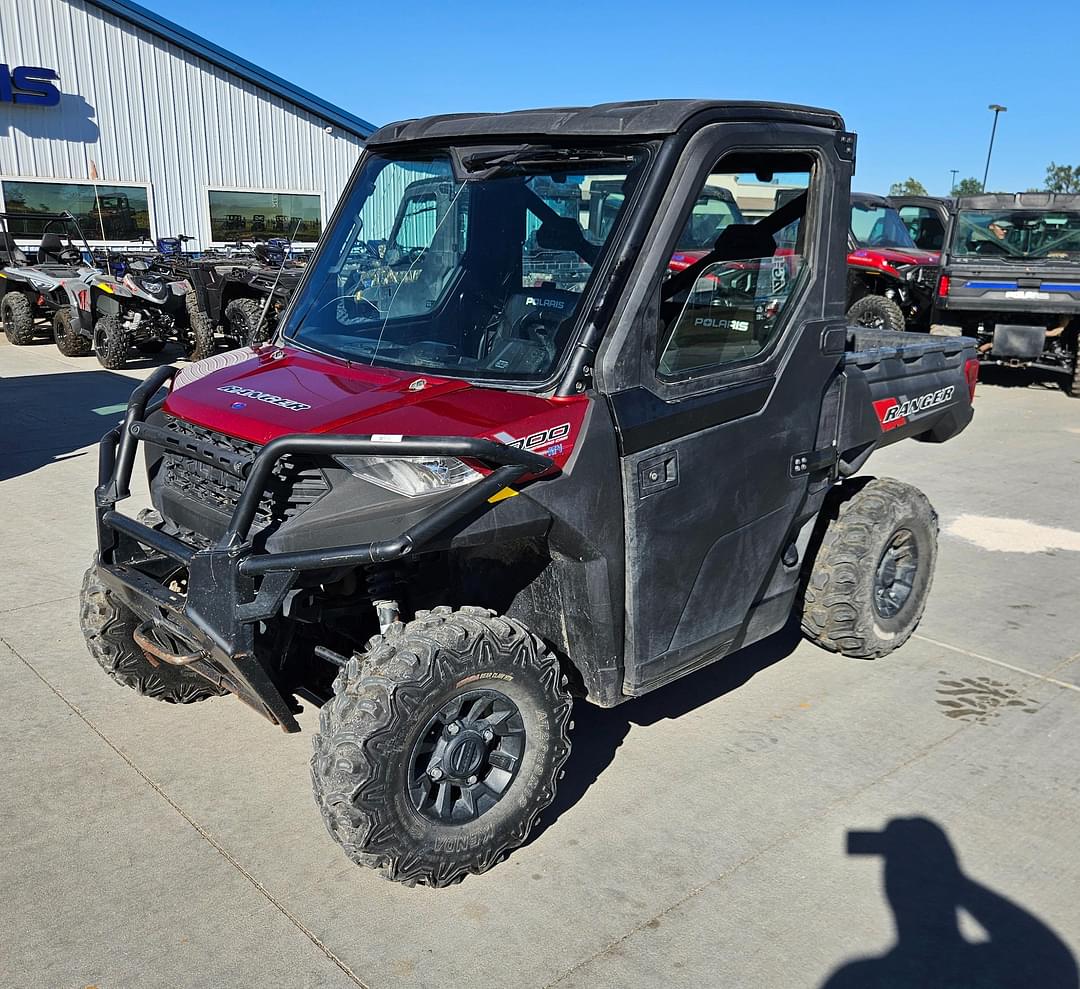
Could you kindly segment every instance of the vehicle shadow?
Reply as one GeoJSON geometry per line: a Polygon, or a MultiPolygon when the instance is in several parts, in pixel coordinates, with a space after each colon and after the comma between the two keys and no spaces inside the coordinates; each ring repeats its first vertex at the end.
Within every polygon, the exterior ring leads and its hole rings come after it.
{"type": "MultiPolygon", "coordinates": [[[[50,463],[74,456],[96,456],[83,448],[97,442],[121,417],[131,392],[138,383],[136,379],[102,369],[93,371],[17,376],[0,375],[0,420],[5,426],[0,432],[0,481],[30,473],[50,463]]],[[[169,362],[164,353],[148,367],[169,362]]]]}
{"type": "Polygon", "coordinates": [[[1066,944],[1044,923],[1017,904],[964,875],[945,831],[933,820],[919,817],[892,819],[881,832],[848,831],[848,853],[854,855],[880,855],[884,860],[884,892],[895,918],[896,944],[880,957],[857,958],[840,966],[825,981],[821,989],[874,989],[878,987],[918,987],[922,989],[1017,989],[1036,986],[1072,989],[1078,986],[1077,962],[1066,944]],[[961,930],[958,913],[962,911],[980,927],[985,937],[970,941],[961,930]]]}
{"type": "Polygon", "coordinates": [[[565,776],[558,785],[556,797],[531,833],[528,844],[535,840],[556,822],[563,813],[575,805],[611,763],[632,726],[647,727],[664,720],[678,718],[742,686],[757,674],[790,655],[801,641],[798,623],[792,620],[783,630],[650,693],[607,710],[584,702],[575,705],[573,715],[575,727],[572,737],[573,751],[566,764],[565,776]]]}
{"type": "Polygon", "coordinates": [[[1034,388],[1052,391],[1064,391],[1066,376],[1024,368],[1012,368],[981,364],[979,372],[979,386],[1015,388],[1034,388]]]}

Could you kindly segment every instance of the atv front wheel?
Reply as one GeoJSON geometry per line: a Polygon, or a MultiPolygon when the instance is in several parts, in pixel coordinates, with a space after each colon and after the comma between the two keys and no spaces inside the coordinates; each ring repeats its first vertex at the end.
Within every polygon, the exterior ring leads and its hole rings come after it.
{"type": "Polygon", "coordinates": [[[135,642],[133,635],[139,623],[137,616],[112,594],[97,575],[96,559],[85,574],[80,595],[80,625],[90,653],[112,679],[142,695],[169,703],[185,704],[223,695],[224,691],[190,669],[170,665],[162,662],[154,666],[135,642]]]}
{"type": "Polygon", "coordinates": [[[21,291],[12,290],[4,294],[0,307],[0,316],[6,337],[11,344],[19,346],[31,344],[34,337],[34,322],[33,311],[30,301],[21,291]]]}
{"type": "Polygon", "coordinates": [[[846,316],[850,325],[901,332],[905,330],[906,323],[904,315],[897,303],[884,296],[870,294],[856,301],[848,310],[846,316]]]}
{"type": "Polygon", "coordinates": [[[323,707],[311,765],[314,794],[328,830],[355,863],[379,869],[386,879],[442,887],[489,868],[526,839],[540,812],[550,804],[571,746],[568,737],[572,702],[556,657],[520,623],[485,609],[439,607],[372,639],[364,656],[350,660],[334,682],[334,697],[323,707]]]}
{"type": "Polygon", "coordinates": [[[53,317],[52,326],[54,341],[60,353],[65,356],[72,357],[82,357],[90,354],[92,347],[92,342],[81,332],[76,324],[74,310],[69,306],[65,306],[58,309],[53,317]]]}
{"type": "Polygon", "coordinates": [[[95,324],[93,332],[93,345],[95,354],[100,364],[106,369],[115,370],[125,367],[130,346],[129,336],[118,316],[109,315],[100,317],[95,324]]]}
{"type": "Polygon", "coordinates": [[[885,655],[902,645],[915,631],[925,607],[936,563],[938,518],[927,497],[918,489],[890,478],[871,479],[852,493],[839,488],[824,509],[829,519],[803,589],[802,630],[806,637],[824,648],[856,658],[875,659],[885,655]]]}
{"type": "Polygon", "coordinates": [[[267,319],[263,318],[263,304],[253,298],[239,298],[232,301],[226,306],[225,317],[240,345],[256,347],[266,342],[272,332],[267,319]]]}

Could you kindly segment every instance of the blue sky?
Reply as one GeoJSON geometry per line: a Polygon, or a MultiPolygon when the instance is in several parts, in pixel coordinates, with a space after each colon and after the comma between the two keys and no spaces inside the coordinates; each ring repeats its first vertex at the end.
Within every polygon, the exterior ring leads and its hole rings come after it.
{"type": "Polygon", "coordinates": [[[1041,184],[1048,162],[1080,164],[1080,2],[1052,0],[1033,7],[993,0],[978,3],[866,2],[729,4],[618,2],[566,3],[432,3],[425,0],[348,4],[326,0],[186,0],[182,3],[141,0],[162,15],[373,123],[434,113],[686,96],[777,100],[823,106],[840,111],[860,139],[855,189],[885,192],[891,182],[914,175],[934,194],[946,193],[953,167],[960,175],[982,177],[991,123],[990,102],[1008,106],[999,123],[988,188],[1011,191],[1041,184]],[[1030,9],[1036,23],[1024,25],[1023,10],[1030,9]]]}

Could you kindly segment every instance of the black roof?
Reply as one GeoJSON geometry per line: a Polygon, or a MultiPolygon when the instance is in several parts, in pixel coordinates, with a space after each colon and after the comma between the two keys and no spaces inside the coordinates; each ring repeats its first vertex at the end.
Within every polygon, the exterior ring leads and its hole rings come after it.
{"type": "Polygon", "coordinates": [[[892,205],[886,197],[871,193],[855,192],[850,193],[850,199],[853,204],[857,203],[868,206],[881,207],[891,207],[892,205]]]}
{"type": "Polygon", "coordinates": [[[951,207],[953,203],[953,199],[946,197],[941,197],[926,195],[891,195],[887,197],[888,201],[894,205],[911,205],[926,206],[932,208],[947,207],[951,207]]]}
{"type": "Polygon", "coordinates": [[[693,116],[707,113],[711,119],[808,124],[838,130],[844,129],[843,117],[831,110],[768,102],[697,100],[655,100],[604,104],[588,107],[545,108],[498,113],[471,113],[433,116],[396,122],[381,127],[369,139],[368,146],[408,141],[462,139],[507,136],[521,137],[562,136],[597,138],[632,136],[659,136],[673,133],[693,116]]]}
{"type": "Polygon", "coordinates": [[[1013,193],[986,194],[960,198],[957,202],[957,208],[977,210],[982,209],[1068,209],[1073,210],[1080,209],[1080,194],[1037,192],[1013,193]]]}

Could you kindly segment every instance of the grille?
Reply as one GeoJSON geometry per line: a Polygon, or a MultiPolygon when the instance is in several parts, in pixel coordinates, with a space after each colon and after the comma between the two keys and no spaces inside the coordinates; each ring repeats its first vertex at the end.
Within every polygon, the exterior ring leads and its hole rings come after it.
{"type": "MultiPolygon", "coordinates": [[[[309,459],[286,456],[279,460],[259,504],[253,524],[253,531],[276,528],[302,512],[329,490],[329,485],[321,469],[309,459]]],[[[162,464],[162,484],[226,516],[231,516],[246,482],[224,470],[179,454],[166,452],[162,464]]],[[[166,417],[165,428],[240,454],[254,457],[260,446],[171,417],[166,417]]]]}
{"type": "Polygon", "coordinates": [[[936,265],[921,265],[913,268],[911,275],[911,280],[923,286],[931,288],[935,286],[940,268],[936,265]]]}

